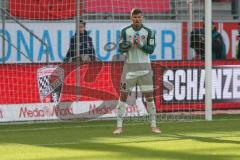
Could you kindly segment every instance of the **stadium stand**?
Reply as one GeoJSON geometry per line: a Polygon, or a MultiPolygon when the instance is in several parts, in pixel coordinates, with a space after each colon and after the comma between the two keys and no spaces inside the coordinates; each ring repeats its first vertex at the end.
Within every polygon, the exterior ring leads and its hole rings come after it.
{"type": "Polygon", "coordinates": [[[146,0],[130,1],[128,4],[121,0],[114,0],[110,1],[106,0],[101,0],[103,1],[86,1],[85,4],[85,13],[86,13],[88,17],[92,15],[92,17],[94,17],[97,19],[101,18],[102,19],[106,19],[113,18],[113,16],[117,17],[122,16],[122,19],[129,19],[129,10],[131,10],[133,6],[139,8],[140,8],[145,12],[143,13],[147,13],[146,18],[149,19],[158,19],[158,18],[162,19],[166,19],[170,17],[172,12],[171,13],[172,9],[173,6],[171,0],[160,0],[162,1],[156,0],[152,0],[144,1],[146,0]],[[92,7],[90,6],[95,6],[97,7],[92,7]]]}
{"type": "Polygon", "coordinates": [[[219,1],[214,1],[213,4],[213,19],[220,20],[230,20],[232,19],[231,10],[232,9],[231,6],[231,0],[217,0],[219,1]]]}
{"type": "Polygon", "coordinates": [[[60,1],[56,0],[48,1],[41,1],[23,0],[9,0],[9,7],[10,13],[11,15],[19,18],[26,19],[43,20],[41,19],[48,20],[67,19],[69,19],[74,18],[76,10],[76,1],[74,0],[66,0],[60,1]]]}
{"type": "Polygon", "coordinates": [[[86,13],[97,12],[106,12],[129,13],[129,9],[130,11],[132,8],[132,6],[134,6],[143,10],[143,12],[154,13],[169,13],[170,9],[170,0],[160,0],[162,1],[156,0],[147,0],[149,1],[144,0],[132,1],[127,4],[125,1],[119,0],[113,0],[111,1],[105,0],[101,1],[86,1],[85,4],[86,9],[86,13]],[[92,7],[90,6],[95,6],[97,7],[92,7]]]}
{"type": "MultiPolygon", "coordinates": [[[[85,0],[83,4],[84,4],[84,9],[81,7],[81,13],[84,13],[82,18],[95,19],[107,19],[114,18],[111,16],[116,16],[120,19],[129,19],[128,14],[130,7],[134,6],[142,9],[146,13],[145,18],[148,19],[179,19],[178,15],[181,13],[181,18],[183,18],[182,14],[186,14],[185,19],[189,18],[188,17],[188,9],[186,4],[189,0],[160,0],[149,0],[146,2],[145,0],[131,1],[131,5],[127,5],[121,0],[110,0],[112,1],[105,0],[101,0],[101,8],[99,4],[100,1],[85,0]],[[156,5],[158,7],[152,7],[156,5]],[[97,7],[90,7],[95,6],[97,7]]],[[[64,0],[60,1],[56,0],[48,1],[44,1],[40,3],[40,1],[24,0],[9,0],[9,10],[11,15],[23,19],[35,19],[42,20],[40,19],[48,20],[69,19],[73,19],[75,15],[75,0],[64,0]],[[50,3],[58,4],[54,9],[50,3]],[[27,3],[27,1],[31,1],[31,3],[27,3]],[[68,4],[67,6],[62,4],[68,4]]],[[[232,20],[231,7],[231,0],[213,0],[213,19],[218,20],[232,20]]],[[[204,0],[201,2],[193,0],[193,14],[199,14],[199,8],[204,8],[204,0]],[[198,13],[194,13],[195,10],[198,13]]],[[[201,10],[204,12],[204,9],[201,10]]]]}

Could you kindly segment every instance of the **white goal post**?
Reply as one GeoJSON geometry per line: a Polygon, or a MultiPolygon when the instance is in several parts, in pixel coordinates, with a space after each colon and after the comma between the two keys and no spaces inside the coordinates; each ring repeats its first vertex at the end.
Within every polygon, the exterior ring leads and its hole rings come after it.
{"type": "Polygon", "coordinates": [[[205,119],[208,120],[212,120],[212,35],[212,1],[205,0],[205,38],[206,38],[205,45],[206,43],[205,48],[206,54],[205,52],[206,57],[205,61],[206,85],[206,89],[205,108],[205,119]]]}

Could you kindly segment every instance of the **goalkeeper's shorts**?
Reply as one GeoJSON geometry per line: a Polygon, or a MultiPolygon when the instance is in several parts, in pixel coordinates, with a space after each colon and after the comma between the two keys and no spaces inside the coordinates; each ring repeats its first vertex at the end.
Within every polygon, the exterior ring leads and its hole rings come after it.
{"type": "Polygon", "coordinates": [[[146,69],[142,70],[132,70],[128,65],[124,65],[122,74],[121,78],[120,91],[123,92],[128,92],[132,91],[133,88],[137,86],[140,88],[141,92],[152,92],[153,90],[153,72],[151,68],[146,69]]]}

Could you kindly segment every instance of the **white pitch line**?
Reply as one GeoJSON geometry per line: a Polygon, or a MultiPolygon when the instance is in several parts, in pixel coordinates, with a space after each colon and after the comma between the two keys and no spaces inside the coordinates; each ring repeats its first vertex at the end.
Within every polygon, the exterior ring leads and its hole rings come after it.
{"type": "Polygon", "coordinates": [[[59,142],[57,143],[47,143],[43,144],[45,143],[41,144],[31,144],[29,145],[40,146],[56,146],[69,145],[76,145],[81,143],[79,142],[61,142],[63,143],[59,142]]]}
{"type": "MultiPolygon", "coordinates": [[[[99,125],[83,125],[71,126],[67,127],[69,126],[53,127],[45,127],[37,128],[21,129],[14,129],[0,130],[0,134],[2,132],[17,132],[32,131],[50,130],[64,129],[79,128],[89,128],[102,127],[106,127],[106,126],[108,127],[115,126],[115,124],[101,124],[99,125]]],[[[136,122],[139,124],[146,124],[146,121],[145,123],[143,122],[136,122]]],[[[135,124],[124,124],[127,125],[137,125],[135,124]]]]}
{"type": "Polygon", "coordinates": [[[114,125],[110,125],[106,124],[107,125],[87,125],[83,126],[77,125],[79,126],[74,126],[64,127],[66,126],[58,127],[45,127],[37,128],[21,129],[12,129],[4,130],[0,130],[0,132],[14,132],[29,131],[35,131],[46,130],[50,130],[63,129],[78,128],[84,128],[97,127],[112,126],[114,125]]]}
{"type": "MultiPolygon", "coordinates": [[[[18,132],[31,131],[35,131],[52,130],[63,129],[80,128],[84,128],[101,127],[113,127],[116,125],[114,124],[101,124],[97,125],[83,125],[70,126],[52,127],[46,127],[36,128],[20,129],[12,129],[0,130],[0,133],[9,132],[18,132]]],[[[170,121],[166,121],[156,122],[159,123],[184,123],[201,122],[207,122],[207,121],[203,119],[203,120],[184,121],[176,121],[172,122],[170,121]]],[[[143,121],[139,122],[135,121],[137,122],[135,123],[128,123],[124,124],[127,126],[136,125],[136,123],[139,125],[144,125],[148,123],[147,121],[141,122],[143,121]]],[[[239,119],[229,119],[225,118],[227,119],[220,119],[214,120],[211,122],[224,121],[239,121],[239,119]]]]}
{"type": "Polygon", "coordinates": [[[26,143],[22,144],[18,143],[14,145],[19,145],[17,146],[22,145],[27,145],[42,146],[56,146],[69,145],[73,145],[80,144],[80,142],[79,141],[76,141],[72,142],[60,142],[46,143],[35,143],[37,144],[33,143],[26,143]]]}

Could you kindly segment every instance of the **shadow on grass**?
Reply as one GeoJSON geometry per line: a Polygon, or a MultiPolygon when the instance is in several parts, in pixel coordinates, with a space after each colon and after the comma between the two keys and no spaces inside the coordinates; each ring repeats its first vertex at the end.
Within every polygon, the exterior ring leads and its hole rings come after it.
{"type": "Polygon", "coordinates": [[[225,136],[211,137],[207,137],[193,136],[189,136],[177,134],[176,135],[175,134],[176,138],[181,139],[189,139],[194,140],[200,142],[212,143],[227,144],[240,144],[240,139],[239,141],[235,140],[237,141],[233,140],[225,140],[221,138],[229,138],[233,136],[229,135],[231,136],[225,136]]]}
{"type": "MultiPolygon", "coordinates": [[[[193,147],[194,153],[186,150],[181,150],[181,146],[174,146],[174,141],[178,141],[183,140],[182,146],[184,144],[184,140],[193,140],[199,142],[229,144],[240,144],[240,141],[228,140],[223,139],[234,133],[234,135],[240,135],[239,124],[240,121],[223,121],[180,123],[163,123],[159,124],[163,132],[163,134],[158,135],[150,133],[149,125],[145,123],[129,123],[125,125],[124,134],[119,136],[112,135],[112,131],[114,127],[115,122],[110,121],[104,122],[75,123],[63,124],[59,123],[53,124],[44,124],[24,125],[24,129],[31,128],[37,128],[32,130],[10,130],[7,132],[0,131],[0,146],[7,143],[18,144],[22,144],[52,148],[69,149],[82,151],[86,151],[86,155],[75,157],[63,158],[65,157],[58,158],[56,157],[51,160],[69,160],[82,158],[83,159],[95,159],[102,158],[96,156],[87,154],[88,151],[107,152],[112,154],[103,158],[104,159],[138,159],[136,158],[145,159],[155,159],[178,160],[225,160],[238,159],[235,155],[226,154],[222,153],[221,155],[214,155],[209,152],[202,154],[200,149],[199,151],[193,147]],[[166,150],[162,142],[167,143],[172,143],[172,149],[166,150]],[[159,146],[148,147],[141,143],[152,143],[159,146]],[[115,154],[118,157],[110,157],[115,154]]],[[[230,148],[227,145],[226,150],[230,148]]],[[[37,160],[46,160],[41,158],[37,160]]]]}
{"type": "MultiPolygon", "coordinates": [[[[93,151],[110,152],[114,155],[116,155],[116,157],[109,157],[109,159],[147,159],[145,160],[157,159],[162,160],[160,159],[169,160],[226,160],[237,159],[237,156],[225,154],[218,155],[208,154],[202,154],[202,152],[201,151],[193,153],[190,151],[180,151],[177,149],[169,150],[165,150],[163,145],[163,149],[156,150],[154,147],[151,149],[147,148],[143,148],[131,146],[122,146],[110,144],[106,144],[94,143],[84,142],[86,143],[81,143],[81,145],[72,145],[68,148],[76,150],[86,151],[86,153],[90,150],[93,151]]],[[[80,159],[78,158],[87,159],[108,159],[108,156],[100,157],[92,155],[86,154],[86,155],[77,157],[74,158],[76,159],[80,159]]],[[[69,160],[73,158],[71,157],[67,158],[59,158],[59,159],[60,160],[69,160]]],[[[59,160],[54,158],[53,158],[52,160],[59,160]]],[[[211,151],[214,152],[214,150],[211,151]]]]}

